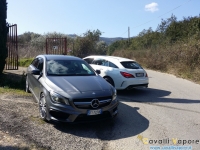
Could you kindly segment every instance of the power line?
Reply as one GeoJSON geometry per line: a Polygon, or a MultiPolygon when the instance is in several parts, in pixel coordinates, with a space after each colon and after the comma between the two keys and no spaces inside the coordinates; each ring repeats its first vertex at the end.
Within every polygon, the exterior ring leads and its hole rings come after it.
{"type": "Polygon", "coordinates": [[[121,35],[120,36],[120,37],[128,32],[128,30],[127,30],[121,35]]]}
{"type": "Polygon", "coordinates": [[[154,19],[153,19],[141,24],[134,27],[132,28],[136,28],[143,25],[148,23],[152,21],[165,15],[170,12],[174,11],[174,10],[179,8],[180,7],[184,5],[190,1],[192,0],[189,0],[187,1],[186,2],[182,4],[167,12],[161,15],[154,19]]]}
{"type": "MultiPolygon", "coordinates": [[[[189,2],[193,0],[189,0],[185,2],[180,5],[165,13],[153,19],[141,24],[134,27],[131,28],[136,28],[148,23],[158,18],[160,18],[165,15],[175,10],[189,2]]],[[[121,35],[119,36],[121,36],[127,33],[129,31],[127,30],[121,35]]]]}

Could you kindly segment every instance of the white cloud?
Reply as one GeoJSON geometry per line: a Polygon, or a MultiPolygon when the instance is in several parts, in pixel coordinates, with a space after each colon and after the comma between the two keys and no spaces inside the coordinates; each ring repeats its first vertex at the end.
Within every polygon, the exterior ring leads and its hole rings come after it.
{"type": "Polygon", "coordinates": [[[160,10],[158,8],[158,4],[154,2],[151,3],[146,5],[145,6],[145,11],[147,11],[154,12],[160,10]]]}

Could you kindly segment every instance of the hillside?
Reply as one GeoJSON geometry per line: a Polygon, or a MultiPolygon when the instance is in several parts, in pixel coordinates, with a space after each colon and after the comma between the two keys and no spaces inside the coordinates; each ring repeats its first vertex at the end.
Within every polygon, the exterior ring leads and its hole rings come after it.
{"type": "Polygon", "coordinates": [[[116,41],[120,40],[124,40],[125,39],[126,40],[128,38],[117,37],[113,38],[101,37],[100,36],[100,41],[105,41],[107,45],[109,45],[115,42],[116,41]]]}
{"type": "MultiPolygon", "coordinates": [[[[104,37],[100,37],[100,41],[104,41],[107,45],[109,45],[115,42],[115,41],[122,40],[122,39],[125,40],[128,38],[116,37],[112,38],[104,37]]],[[[75,38],[79,35],[73,34],[68,34],[66,35],[72,38],[75,38]]]]}

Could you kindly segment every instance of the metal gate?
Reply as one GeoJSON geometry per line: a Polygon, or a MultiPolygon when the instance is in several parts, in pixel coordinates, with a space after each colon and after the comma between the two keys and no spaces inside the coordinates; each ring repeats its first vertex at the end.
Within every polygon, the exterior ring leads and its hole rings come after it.
{"type": "Polygon", "coordinates": [[[47,38],[46,41],[46,54],[56,54],[67,55],[67,38],[47,38]]]}
{"type": "Polygon", "coordinates": [[[6,60],[6,62],[5,69],[8,70],[18,70],[18,49],[17,34],[17,24],[13,24],[15,25],[9,25],[9,30],[7,38],[7,44],[8,52],[8,56],[6,60]]]}

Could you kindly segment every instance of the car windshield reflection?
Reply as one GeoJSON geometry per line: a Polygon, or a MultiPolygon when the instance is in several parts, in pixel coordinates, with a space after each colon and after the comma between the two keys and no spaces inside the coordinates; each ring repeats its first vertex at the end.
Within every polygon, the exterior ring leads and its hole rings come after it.
{"type": "Polygon", "coordinates": [[[73,60],[48,60],[47,63],[47,75],[52,76],[92,76],[96,75],[95,73],[88,64],[85,63],[85,61],[73,60]]]}

